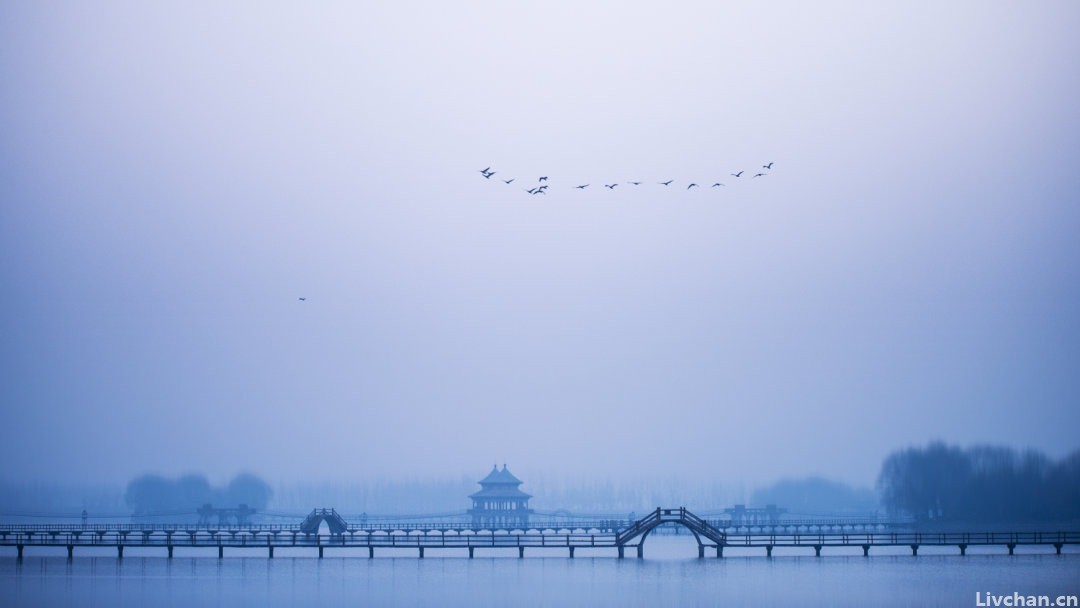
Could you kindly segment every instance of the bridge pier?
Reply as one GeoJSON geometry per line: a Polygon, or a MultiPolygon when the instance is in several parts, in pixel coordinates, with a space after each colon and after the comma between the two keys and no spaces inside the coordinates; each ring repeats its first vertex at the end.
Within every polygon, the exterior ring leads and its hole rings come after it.
{"type": "Polygon", "coordinates": [[[474,557],[474,547],[468,547],[468,555],[469,559],[473,559],[474,557]]]}
{"type": "Polygon", "coordinates": [[[822,546],[820,545],[814,545],[815,554],[816,558],[821,556],[821,552],[822,546]]]}
{"type": "Polygon", "coordinates": [[[519,555],[519,559],[524,558],[525,547],[524,546],[520,546],[518,547],[519,555]]]}
{"type": "Polygon", "coordinates": [[[118,559],[122,559],[123,557],[123,549],[124,549],[123,545],[119,545],[117,546],[118,554],[118,559]]]}
{"type": "Polygon", "coordinates": [[[24,549],[24,545],[20,544],[18,544],[17,546],[16,544],[17,550],[17,560],[22,560],[23,558],[24,549]]]}
{"type": "Polygon", "coordinates": [[[324,557],[324,547],[320,546],[319,548],[318,546],[318,558],[321,559],[324,557]]]}
{"type": "Polygon", "coordinates": [[[374,557],[374,547],[370,546],[368,547],[369,551],[369,559],[373,559],[374,557]]]}
{"type": "Polygon", "coordinates": [[[869,554],[870,545],[865,544],[861,546],[862,548],[864,557],[867,557],[869,554]]]}
{"type": "Polygon", "coordinates": [[[419,558],[424,558],[424,547],[419,547],[419,558]]]}
{"type": "Polygon", "coordinates": [[[218,557],[219,559],[223,559],[224,555],[224,548],[221,544],[218,547],[218,557]]]}
{"type": "Polygon", "coordinates": [[[269,559],[273,559],[274,555],[274,547],[269,545],[268,550],[268,557],[269,559]]]}
{"type": "Polygon", "coordinates": [[[716,557],[718,558],[722,558],[723,556],[723,546],[721,545],[717,545],[716,548],[716,557]]]}
{"type": "Polygon", "coordinates": [[[69,561],[73,559],[73,553],[74,545],[69,544],[68,546],[67,544],[67,558],[69,561]]]}
{"type": "MultiPolygon", "coordinates": [[[[620,545],[620,546],[617,547],[618,553],[618,559],[623,559],[624,557],[624,547],[620,545]]],[[[21,551],[20,549],[20,553],[21,555],[21,551]]]]}
{"type": "Polygon", "coordinates": [[[1009,556],[1014,555],[1014,550],[1016,546],[1016,543],[1009,543],[1008,545],[1007,543],[1008,552],[1009,556]]]}
{"type": "Polygon", "coordinates": [[[918,555],[918,551],[919,545],[917,544],[913,544],[909,546],[911,547],[913,557],[918,555]]]}
{"type": "Polygon", "coordinates": [[[958,546],[960,551],[960,555],[962,556],[966,556],[966,554],[967,544],[959,544],[958,546]]]}
{"type": "Polygon", "coordinates": [[[1062,551],[1063,543],[1054,543],[1053,545],[1055,549],[1057,555],[1061,555],[1062,551]]]}
{"type": "Polygon", "coordinates": [[[570,558],[574,558],[575,547],[571,546],[569,548],[569,556],[570,558]]]}
{"type": "Polygon", "coordinates": [[[172,545],[168,545],[167,548],[167,553],[168,559],[172,559],[173,557],[174,552],[174,548],[172,545]]]}
{"type": "Polygon", "coordinates": [[[772,557],[773,547],[773,545],[766,545],[767,557],[772,557]]]}
{"type": "Polygon", "coordinates": [[[639,559],[643,559],[643,543],[641,543],[637,545],[637,558],[639,559]]]}
{"type": "Polygon", "coordinates": [[[704,549],[705,549],[704,545],[699,545],[698,548],[698,558],[703,560],[704,556],[704,549]]]}

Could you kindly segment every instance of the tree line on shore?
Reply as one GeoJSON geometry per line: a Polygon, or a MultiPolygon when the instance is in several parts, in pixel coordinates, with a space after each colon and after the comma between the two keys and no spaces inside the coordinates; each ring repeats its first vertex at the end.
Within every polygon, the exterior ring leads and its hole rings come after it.
{"type": "Polygon", "coordinates": [[[976,446],[965,449],[935,441],[924,447],[914,447],[894,452],[884,460],[878,480],[882,503],[891,512],[909,514],[919,521],[1039,521],[1080,519],[1080,449],[1057,461],[1036,450],[1019,451],[1001,446],[976,446]]]}

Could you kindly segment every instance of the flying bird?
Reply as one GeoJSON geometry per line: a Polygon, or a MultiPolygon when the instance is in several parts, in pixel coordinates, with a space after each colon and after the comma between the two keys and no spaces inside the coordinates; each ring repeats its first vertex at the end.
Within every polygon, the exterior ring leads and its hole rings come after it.
{"type": "Polygon", "coordinates": [[[616,183],[614,184],[605,184],[605,188],[606,187],[613,190],[618,184],[616,183]]]}
{"type": "Polygon", "coordinates": [[[665,182],[660,182],[658,183],[666,186],[668,186],[674,181],[673,179],[665,182]]]}
{"type": "Polygon", "coordinates": [[[489,178],[495,174],[495,173],[496,172],[492,171],[491,172],[483,174],[486,179],[491,179],[489,178]]]}
{"type": "Polygon", "coordinates": [[[735,173],[729,174],[737,178],[741,177],[742,173],[744,173],[744,171],[740,171],[737,173],[735,173]]]}
{"type": "Polygon", "coordinates": [[[763,173],[757,173],[752,177],[756,178],[757,177],[764,176],[767,174],[763,173]]]}
{"type": "Polygon", "coordinates": [[[717,183],[712,184],[711,188],[712,187],[715,187],[726,186],[722,183],[717,182],[717,183]]]}
{"type": "Polygon", "coordinates": [[[687,186],[687,190],[688,190],[691,188],[699,186],[695,183],[692,183],[687,186]]]}
{"type": "Polygon", "coordinates": [[[771,169],[771,168],[774,163],[771,160],[768,164],[764,165],[763,164],[763,168],[772,170],[771,169]]]}
{"type": "Polygon", "coordinates": [[[642,183],[641,182],[635,181],[628,182],[633,185],[638,186],[642,183]]]}
{"type": "Polygon", "coordinates": [[[525,191],[530,194],[534,194],[537,190],[538,189],[535,188],[526,190],[525,191]]]}
{"type": "Polygon", "coordinates": [[[298,300],[301,301],[306,301],[306,297],[299,297],[298,300]]]}
{"type": "Polygon", "coordinates": [[[509,184],[516,180],[513,178],[512,178],[508,180],[504,180],[503,179],[504,183],[509,184]]]}
{"type": "Polygon", "coordinates": [[[548,177],[546,176],[541,176],[538,181],[547,181],[548,179],[548,177]]]}
{"type": "Polygon", "coordinates": [[[579,185],[574,188],[580,189],[584,189],[587,188],[590,184],[586,184],[582,185],[579,185]]]}
{"type": "Polygon", "coordinates": [[[538,187],[538,190],[542,191],[548,188],[548,185],[546,184],[538,187]]]}
{"type": "Polygon", "coordinates": [[[488,173],[490,171],[491,167],[490,166],[488,167],[479,171],[480,172],[485,174],[488,173]]]}

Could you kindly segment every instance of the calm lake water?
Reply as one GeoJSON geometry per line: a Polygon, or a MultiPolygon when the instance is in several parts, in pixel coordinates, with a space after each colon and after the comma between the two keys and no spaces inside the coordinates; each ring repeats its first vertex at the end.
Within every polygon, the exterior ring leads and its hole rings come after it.
{"type": "Polygon", "coordinates": [[[959,557],[955,548],[921,548],[918,558],[905,549],[878,549],[865,559],[858,550],[825,549],[820,559],[810,550],[778,550],[770,560],[760,552],[728,550],[724,559],[696,559],[696,546],[689,537],[658,536],[645,543],[645,559],[614,559],[614,550],[579,550],[575,560],[556,550],[534,550],[519,561],[515,550],[478,553],[471,561],[463,550],[430,550],[422,561],[412,552],[383,550],[371,561],[365,553],[327,550],[326,558],[318,560],[314,550],[278,550],[273,560],[254,550],[227,549],[225,559],[218,561],[215,550],[177,549],[175,559],[165,559],[163,550],[127,548],[122,562],[110,551],[84,549],[69,563],[63,550],[30,548],[20,564],[9,547],[0,552],[0,606],[382,606],[696,606],[700,605],[893,606],[975,606],[975,592],[1063,595],[1080,594],[1080,554],[1074,546],[1058,557],[1051,548],[1018,548],[1017,556],[1007,556],[1003,547],[969,550],[968,557],[959,557]]]}

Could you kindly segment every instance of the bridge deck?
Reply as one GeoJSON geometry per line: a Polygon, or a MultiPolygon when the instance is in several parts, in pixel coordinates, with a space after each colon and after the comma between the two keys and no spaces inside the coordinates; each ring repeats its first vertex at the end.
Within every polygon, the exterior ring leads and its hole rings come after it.
{"type": "Polygon", "coordinates": [[[522,557],[526,548],[567,548],[572,558],[576,548],[617,548],[619,557],[623,557],[625,547],[636,547],[638,557],[643,556],[643,546],[648,535],[659,526],[675,524],[687,527],[698,542],[699,557],[703,557],[705,548],[712,548],[720,558],[725,547],[765,549],[769,556],[775,547],[812,547],[819,556],[823,547],[860,547],[867,556],[871,547],[908,546],[915,555],[920,546],[956,546],[964,555],[968,546],[995,545],[1007,547],[1010,553],[1018,545],[1052,545],[1059,554],[1064,545],[1080,545],[1080,532],[1065,531],[1057,532],[855,532],[730,533],[721,530],[684,509],[657,509],[639,520],[620,526],[599,527],[593,522],[528,526],[502,530],[478,530],[465,524],[416,527],[411,524],[382,524],[379,528],[347,530],[343,533],[325,535],[302,533],[297,526],[257,526],[217,528],[202,528],[181,524],[118,524],[102,526],[87,526],[66,524],[38,526],[24,524],[0,526],[0,546],[16,547],[20,559],[26,546],[66,547],[70,558],[76,547],[113,547],[121,558],[125,547],[166,547],[170,558],[175,547],[217,547],[219,557],[224,556],[224,548],[264,548],[272,558],[274,548],[316,547],[321,558],[326,548],[367,548],[371,558],[376,548],[416,548],[421,558],[427,548],[466,548],[472,558],[475,548],[517,548],[522,557]]]}

